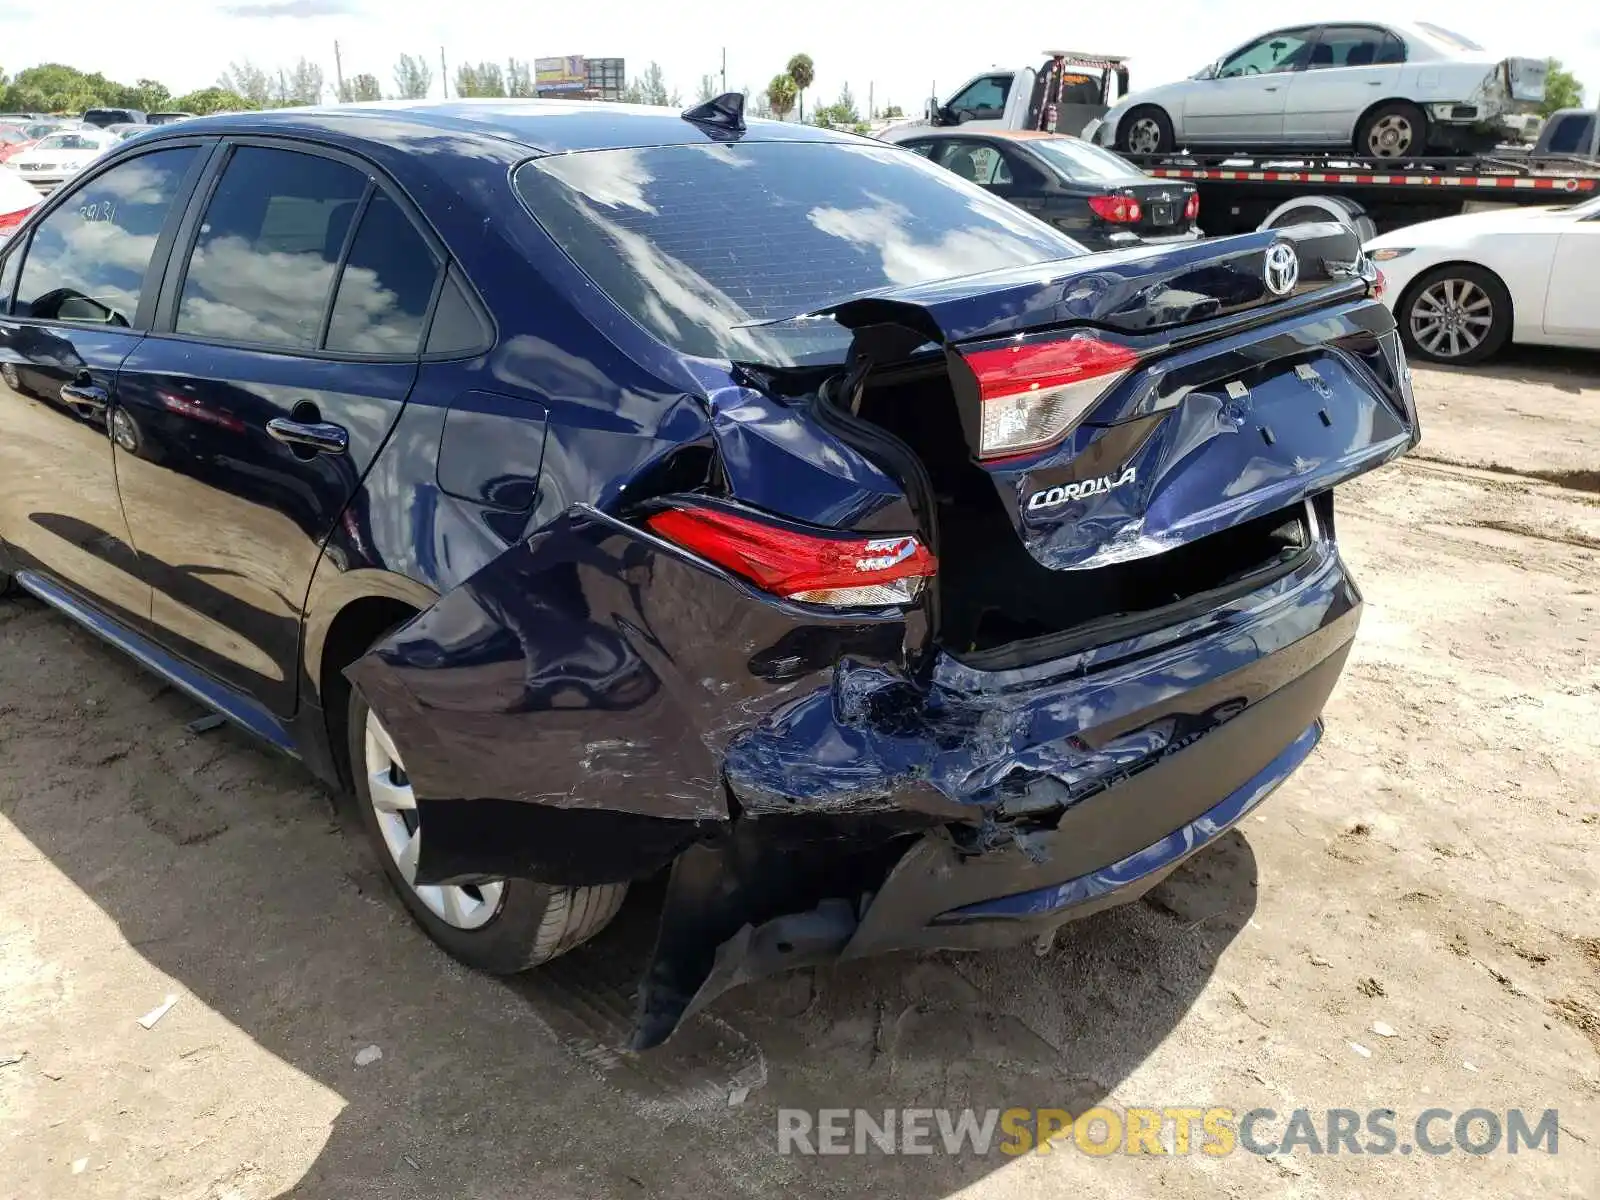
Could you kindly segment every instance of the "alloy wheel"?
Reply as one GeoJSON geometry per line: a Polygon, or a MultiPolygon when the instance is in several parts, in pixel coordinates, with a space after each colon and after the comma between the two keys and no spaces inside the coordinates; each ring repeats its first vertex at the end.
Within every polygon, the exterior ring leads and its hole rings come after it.
{"type": "Polygon", "coordinates": [[[448,925],[461,930],[475,930],[489,923],[498,914],[506,885],[502,880],[462,886],[415,884],[415,879],[422,834],[415,796],[400,755],[392,739],[374,713],[367,712],[364,751],[367,792],[383,841],[404,880],[429,911],[448,925]]]}
{"type": "Polygon", "coordinates": [[[1485,291],[1471,280],[1446,278],[1432,284],[1419,293],[1411,306],[1408,319],[1411,334],[1416,343],[1429,354],[1444,359],[1459,357],[1477,349],[1489,335],[1494,323],[1493,301],[1485,291]]]}
{"type": "Polygon", "coordinates": [[[1404,116],[1392,114],[1381,118],[1372,127],[1368,135],[1368,148],[1373,157],[1400,157],[1409,151],[1415,138],[1411,121],[1404,116]]]}
{"type": "Polygon", "coordinates": [[[1152,117],[1143,117],[1133,122],[1129,130],[1128,139],[1129,149],[1141,153],[1154,153],[1159,151],[1162,133],[1159,123],[1152,117]]]}

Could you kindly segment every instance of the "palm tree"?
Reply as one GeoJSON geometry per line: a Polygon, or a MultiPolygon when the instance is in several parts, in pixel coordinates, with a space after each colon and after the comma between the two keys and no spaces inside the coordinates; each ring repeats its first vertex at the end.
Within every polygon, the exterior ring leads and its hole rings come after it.
{"type": "Polygon", "coordinates": [[[785,73],[773,77],[766,89],[767,103],[774,116],[783,121],[794,108],[797,96],[797,89],[794,79],[785,73]]]}
{"type": "Polygon", "coordinates": [[[798,53],[789,60],[786,71],[798,91],[799,103],[799,119],[804,122],[804,110],[803,101],[804,93],[814,81],[815,73],[813,60],[808,54],[798,53]]]}

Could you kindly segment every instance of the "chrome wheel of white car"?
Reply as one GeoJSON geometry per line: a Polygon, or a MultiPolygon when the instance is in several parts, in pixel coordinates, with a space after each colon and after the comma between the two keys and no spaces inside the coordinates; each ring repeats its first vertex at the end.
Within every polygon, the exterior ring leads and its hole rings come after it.
{"type": "Polygon", "coordinates": [[[505,887],[501,880],[466,886],[416,885],[415,880],[422,835],[415,795],[405,772],[403,761],[389,733],[369,709],[366,719],[364,765],[368,797],[383,841],[405,882],[431,913],[451,927],[464,930],[479,929],[493,920],[499,911],[505,887]]]}
{"type": "Polygon", "coordinates": [[[1494,309],[1492,300],[1477,284],[1465,279],[1445,278],[1419,292],[1408,316],[1413,338],[1427,353],[1443,358],[1458,358],[1479,348],[1487,337],[1493,325],[1494,309]]]}

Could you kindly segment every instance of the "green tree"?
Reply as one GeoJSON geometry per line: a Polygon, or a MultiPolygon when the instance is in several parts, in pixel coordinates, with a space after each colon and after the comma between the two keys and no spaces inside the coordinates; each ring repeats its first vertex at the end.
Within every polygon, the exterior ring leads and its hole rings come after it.
{"type": "Polygon", "coordinates": [[[267,72],[247,59],[241,62],[230,62],[228,68],[218,77],[217,88],[237,95],[247,100],[252,108],[266,107],[274,101],[274,81],[267,72]]]}
{"type": "Polygon", "coordinates": [[[881,116],[885,119],[901,118],[905,115],[900,105],[891,104],[886,106],[881,112],[881,116]]]}
{"type": "Polygon", "coordinates": [[[418,55],[401,54],[393,70],[393,76],[400,99],[418,99],[425,98],[430,94],[433,74],[424,56],[418,55]]]}
{"type": "Polygon", "coordinates": [[[168,88],[160,82],[152,79],[138,79],[132,87],[126,90],[128,94],[127,101],[128,106],[147,112],[169,111],[173,98],[168,88]]]}
{"type": "Polygon", "coordinates": [[[862,121],[851,90],[846,83],[841,89],[839,96],[832,104],[820,107],[814,113],[814,122],[820,126],[853,127],[862,121]]]}
{"type": "Polygon", "coordinates": [[[780,120],[786,119],[789,113],[795,109],[798,91],[793,77],[787,74],[781,74],[773,77],[767,86],[765,93],[766,103],[773,116],[780,120]]]}
{"type": "Polygon", "coordinates": [[[1547,118],[1560,109],[1582,107],[1583,85],[1573,74],[1565,69],[1559,59],[1551,58],[1548,63],[1544,100],[1539,111],[1547,118]]]}
{"type": "Polygon", "coordinates": [[[505,82],[500,65],[490,62],[481,62],[477,64],[464,63],[457,68],[455,83],[457,97],[502,97],[506,95],[505,82]]]}
{"type": "Polygon", "coordinates": [[[669,91],[664,80],[664,72],[657,62],[652,60],[642,76],[637,76],[624,91],[624,102],[657,106],[677,106],[681,104],[681,98],[677,90],[669,91]]]}
{"type": "Polygon", "coordinates": [[[361,73],[344,82],[340,90],[338,98],[340,103],[349,103],[382,100],[382,94],[380,82],[375,76],[367,73],[361,73]]]}
{"type": "Polygon", "coordinates": [[[702,74],[696,90],[696,98],[698,102],[703,103],[712,100],[719,94],[717,82],[717,77],[711,74],[702,74]]]}
{"type": "Polygon", "coordinates": [[[741,90],[746,98],[746,110],[751,117],[766,119],[773,116],[770,104],[764,91],[756,91],[746,84],[741,90]]]}
{"type": "Polygon", "coordinates": [[[785,71],[794,83],[797,90],[799,120],[804,121],[804,93],[813,84],[815,77],[814,62],[809,54],[799,53],[791,57],[785,71]]]}
{"type": "Polygon", "coordinates": [[[202,115],[223,112],[232,112],[253,110],[259,106],[247,98],[236,93],[219,87],[209,87],[178,97],[172,102],[176,110],[202,115]]]}
{"type": "Polygon", "coordinates": [[[301,106],[321,104],[325,88],[325,77],[322,68],[302,57],[289,71],[279,70],[276,98],[277,102],[286,106],[301,106]]]}
{"type": "Polygon", "coordinates": [[[536,95],[535,80],[529,64],[526,60],[512,58],[507,61],[505,76],[506,94],[511,97],[532,97],[536,95]]]}

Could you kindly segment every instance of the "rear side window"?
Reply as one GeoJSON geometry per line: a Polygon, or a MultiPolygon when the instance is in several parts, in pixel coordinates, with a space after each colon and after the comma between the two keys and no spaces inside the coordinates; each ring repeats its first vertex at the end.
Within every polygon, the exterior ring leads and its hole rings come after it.
{"type": "Polygon", "coordinates": [[[791,347],[751,324],[796,316],[865,293],[997,268],[1074,257],[1085,252],[1075,241],[898,147],[826,143],[749,143],[638,148],[553,155],[526,163],[516,171],[515,186],[531,212],[603,292],[660,340],[686,354],[792,362],[791,347]]]}
{"type": "Polygon", "coordinates": [[[324,157],[248,145],[235,150],[208,205],[185,275],[176,321],[176,331],[219,340],[304,349],[316,348],[345,242],[368,181],[364,172],[324,157]]]}
{"type": "Polygon", "coordinates": [[[17,316],[124,327],[133,324],[155,246],[199,150],[190,145],[146,154],[122,163],[81,186],[34,228],[23,265],[14,311],[17,316]]]}
{"type": "Polygon", "coordinates": [[[395,202],[381,192],[375,193],[364,213],[340,280],[329,326],[325,348],[338,351],[377,354],[416,354],[420,348],[424,324],[440,268],[426,242],[395,202]]]}

